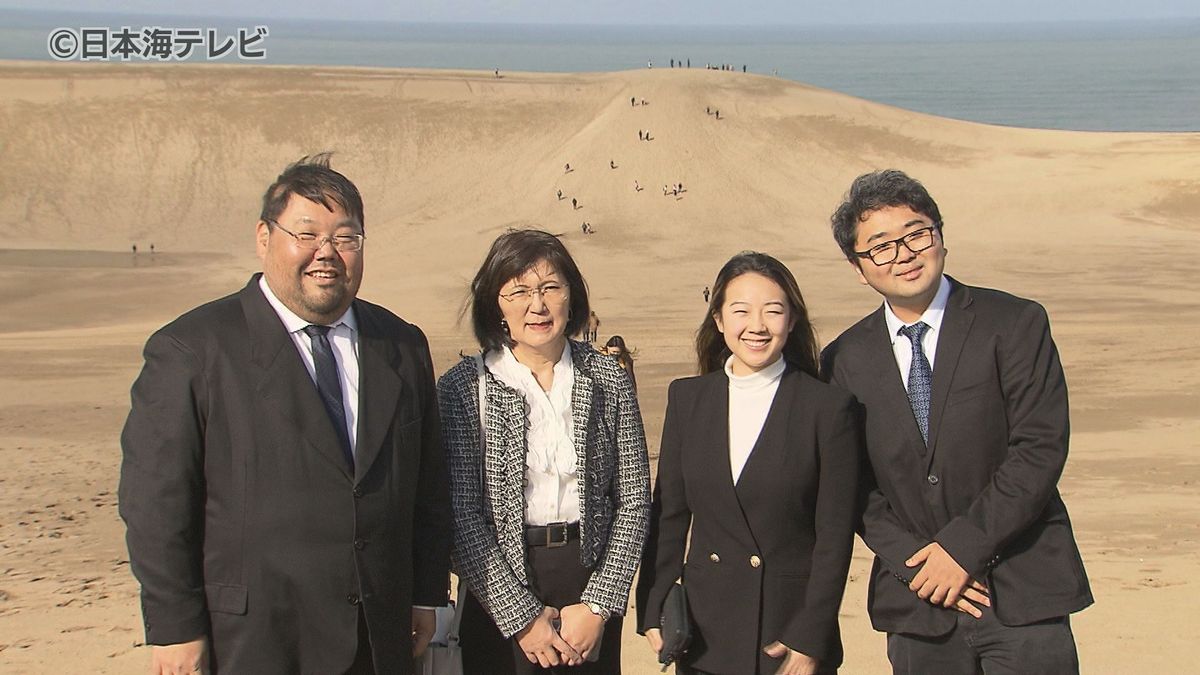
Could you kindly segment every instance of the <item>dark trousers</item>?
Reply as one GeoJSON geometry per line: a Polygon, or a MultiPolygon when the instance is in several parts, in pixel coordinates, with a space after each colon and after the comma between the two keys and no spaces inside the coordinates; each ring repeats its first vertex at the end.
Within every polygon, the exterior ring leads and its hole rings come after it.
{"type": "MultiPolygon", "coordinates": [[[[460,643],[463,657],[464,675],[520,675],[553,673],[567,675],[620,675],[622,617],[613,615],[606,623],[601,641],[599,659],[576,666],[562,666],[546,669],[529,662],[515,638],[506,639],[472,593],[468,592],[464,601],[460,584],[459,601],[464,602],[460,631],[460,643]]],[[[546,605],[560,609],[579,602],[592,572],[579,563],[579,542],[575,540],[559,548],[527,547],[526,554],[531,572],[530,591],[546,605]]]]}
{"type": "Polygon", "coordinates": [[[1079,666],[1076,648],[1068,617],[1062,617],[1022,626],[1006,626],[1000,623],[989,608],[984,608],[981,620],[958,612],[956,628],[946,635],[934,638],[892,633],[888,635],[888,655],[895,675],[1057,675],[1079,674],[1079,666]]]}

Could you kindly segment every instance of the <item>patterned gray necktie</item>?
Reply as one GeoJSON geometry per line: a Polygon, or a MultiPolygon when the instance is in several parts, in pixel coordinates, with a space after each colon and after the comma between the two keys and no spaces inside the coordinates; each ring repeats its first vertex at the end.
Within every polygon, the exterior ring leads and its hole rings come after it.
{"type": "Polygon", "coordinates": [[[310,325],[302,329],[311,339],[315,370],[317,390],[332,423],[347,462],[352,471],[355,465],[350,442],[341,386],[336,361],[327,335],[332,328],[328,326],[310,325]]]}
{"type": "Polygon", "coordinates": [[[907,395],[924,441],[928,446],[928,425],[930,410],[932,375],[932,369],[922,347],[922,337],[930,327],[923,321],[918,323],[900,328],[898,334],[903,335],[909,339],[912,347],[912,356],[908,379],[907,395]]]}

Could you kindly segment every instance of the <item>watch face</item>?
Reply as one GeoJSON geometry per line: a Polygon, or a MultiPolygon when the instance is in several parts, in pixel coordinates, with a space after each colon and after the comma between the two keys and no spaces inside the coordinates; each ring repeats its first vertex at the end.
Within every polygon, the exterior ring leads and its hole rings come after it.
{"type": "Polygon", "coordinates": [[[610,614],[596,603],[589,602],[585,604],[591,612],[599,616],[604,620],[608,620],[610,614]]]}

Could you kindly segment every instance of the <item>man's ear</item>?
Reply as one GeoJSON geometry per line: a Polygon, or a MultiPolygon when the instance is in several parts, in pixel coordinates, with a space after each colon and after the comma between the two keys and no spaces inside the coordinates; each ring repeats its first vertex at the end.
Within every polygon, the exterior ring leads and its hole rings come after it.
{"type": "Polygon", "coordinates": [[[256,242],[256,254],[261,259],[265,258],[270,232],[270,226],[264,221],[261,220],[257,223],[255,236],[256,242]]]}
{"type": "Polygon", "coordinates": [[[864,285],[870,285],[862,271],[862,264],[861,260],[853,260],[847,259],[847,262],[850,264],[858,278],[859,282],[864,285]]]}

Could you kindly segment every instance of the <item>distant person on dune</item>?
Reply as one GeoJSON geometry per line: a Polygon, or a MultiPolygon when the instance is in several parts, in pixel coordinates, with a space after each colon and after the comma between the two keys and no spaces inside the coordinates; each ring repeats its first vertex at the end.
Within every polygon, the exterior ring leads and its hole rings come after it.
{"type": "Polygon", "coordinates": [[[595,311],[590,311],[586,326],[586,341],[593,343],[598,339],[598,332],[601,322],[595,311]]]}
{"type": "Polygon", "coordinates": [[[604,351],[607,355],[615,359],[620,367],[626,372],[628,376],[635,395],[637,392],[637,386],[633,362],[634,359],[633,354],[627,347],[623,337],[619,335],[614,335],[606,342],[604,351]]]}

